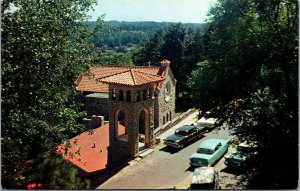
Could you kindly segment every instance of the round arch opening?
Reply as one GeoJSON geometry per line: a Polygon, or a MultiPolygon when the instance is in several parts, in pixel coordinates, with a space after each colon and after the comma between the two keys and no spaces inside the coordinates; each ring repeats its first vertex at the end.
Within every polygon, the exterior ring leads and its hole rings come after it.
{"type": "Polygon", "coordinates": [[[128,116],[127,112],[126,112],[122,109],[121,109],[115,112],[115,134],[116,140],[121,140],[127,142],[128,140],[128,129],[127,131],[128,123],[128,116]]]}
{"type": "Polygon", "coordinates": [[[139,130],[139,137],[139,150],[142,150],[144,148],[150,147],[150,113],[148,109],[146,108],[145,108],[141,110],[139,114],[139,126],[138,124],[139,130]]]}

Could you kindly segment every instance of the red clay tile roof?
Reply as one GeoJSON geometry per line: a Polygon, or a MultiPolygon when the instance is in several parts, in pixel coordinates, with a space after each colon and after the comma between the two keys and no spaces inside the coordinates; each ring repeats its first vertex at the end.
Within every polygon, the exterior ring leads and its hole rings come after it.
{"type": "Polygon", "coordinates": [[[145,84],[145,83],[161,81],[165,73],[159,72],[161,69],[161,67],[155,66],[101,66],[97,67],[91,67],[89,71],[90,74],[80,74],[75,82],[76,86],[76,90],[80,91],[99,92],[108,93],[108,85],[101,82],[97,81],[97,79],[108,79],[110,84],[114,78],[116,78],[114,75],[117,75],[117,78],[115,82],[119,82],[120,81],[119,77],[125,77],[132,70],[135,76],[130,77],[132,81],[129,81],[128,85],[131,84],[145,84]]]}
{"type": "Polygon", "coordinates": [[[129,70],[119,73],[113,74],[113,75],[102,78],[99,78],[97,81],[110,84],[116,84],[132,86],[136,86],[149,83],[155,82],[159,82],[164,80],[164,77],[160,76],[155,74],[155,75],[150,73],[146,73],[146,71],[140,71],[139,68],[130,68],[129,70]]]}
{"type": "MultiPolygon", "coordinates": [[[[109,146],[109,126],[110,125],[106,124],[96,129],[93,134],[86,131],[79,135],[71,139],[70,140],[71,146],[68,150],[68,154],[64,154],[66,146],[65,144],[62,144],[57,147],[57,153],[61,155],[66,159],[87,173],[98,171],[106,168],[107,161],[108,155],[107,147],[109,146]],[[80,155],[75,154],[75,157],[72,157],[72,154],[76,153],[78,147],[80,150],[80,155]],[[92,147],[95,142],[95,148],[92,147]],[[73,143],[77,141],[77,144],[73,143]]],[[[119,124],[120,134],[123,134],[125,130],[125,127],[119,124]]]]}

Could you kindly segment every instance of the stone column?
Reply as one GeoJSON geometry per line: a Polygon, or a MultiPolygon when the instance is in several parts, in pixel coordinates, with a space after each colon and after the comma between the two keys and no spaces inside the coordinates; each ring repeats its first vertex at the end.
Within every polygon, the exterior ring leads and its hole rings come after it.
{"type": "Polygon", "coordinates": [[[137,103],[137,92],[135,91],[131,91],[131,102],[135,103],[136,101],[137,103]]]}
{"type": "Polygon", "coordinates": [[[115,93],[116,100],[119,100],[119,89],[117,89],[116,88],[115,93]]]}
{"type": "Polygon", "coordinates": [[[126,94],[126,90],[123,90],[123,101],[126,101],[127,99],[126,94]]]}
{"type": "Polygon", "coordinates": [[[138,125],[138,118],[136,118],[137,114],[135,108],[131,108],[129,111],[128,120],[128,124],[129,128],[128,129],[128,143],[130,151],[129,151],[131,156],[134,157],[138,154],[138,130],[139,132],[138,125]]]}
{"type": "Polygon", "coordinates": [[[109,99],[113,99],[113,88],[109,87],[109,99]]]}

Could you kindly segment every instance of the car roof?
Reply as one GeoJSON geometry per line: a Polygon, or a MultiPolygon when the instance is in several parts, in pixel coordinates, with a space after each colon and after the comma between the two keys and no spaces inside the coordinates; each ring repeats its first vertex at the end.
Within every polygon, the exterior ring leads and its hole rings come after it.
{"type": "Polygon", "coordinates": [[[192,184],[203,184],[210,183],[214,181],[215,172],[213,167],[200,167],[195,169],[192,177],[192,184]]]}
{"type": "Polygon", "coordinates": [[[228,141],[223,139],[210,138],[212,139],[208,139],[204,141],[201,143],[200,144],[198,147],[201,148],[209,149],[211,150],[215,149],[216,146],[221,142],[228,141]]]}
{"type": "Polygon", "coordinates": [[[187,131],[195,127],[196,126],[187,125],[185,125],[181,127],[176,130],[184,131],[187,131]]]}

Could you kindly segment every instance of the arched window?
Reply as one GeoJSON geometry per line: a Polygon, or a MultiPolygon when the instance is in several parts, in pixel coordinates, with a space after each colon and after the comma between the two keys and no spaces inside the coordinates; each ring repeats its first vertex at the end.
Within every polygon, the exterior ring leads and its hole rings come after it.
{"type": "Polygon", "coordinates": [[[168,122],[169,120],[169,114],[167,112],[166,118],[168,122]]]}
{"type": "Polygon", "coordinates": [[[122,101],[124,100],[123,90],[119,90],[119,100],[122,101]]]}
{"type": "Polygon", "coordinates": [[[120,110],[115,113],[115,126],[116,140],[128,141],[128,136],[126,119],[127,117],[124,111],[125,110],[120,110]]]}
{"type": "Polygon", "coordinates": [[[143,89],[143,100],[147,100],[148,97],[148,93],[147,89],[143,89]]]}
{"type": "Polygon", "coordinates": [[[170,82],[167,82],[164,92],[165,96],[164,94],[165,98],[165,100],[167,103],[170,99],[171,86],[170,82]]]}
{"type": "Polygon", "coordinates": [[[131,102],[131,91],[129,89],[126,93],[126,100],[127,102],[131,102]]]}
{"type": "Polygon", "coordinates": [[[170,122],[172,119],[172,115],[171,110],[169,114],[170,122]]]}
{"type": "Polygon", "coordinates": [[[163,124],[165,124],[165,116],[163,116],[163,124]]]}

